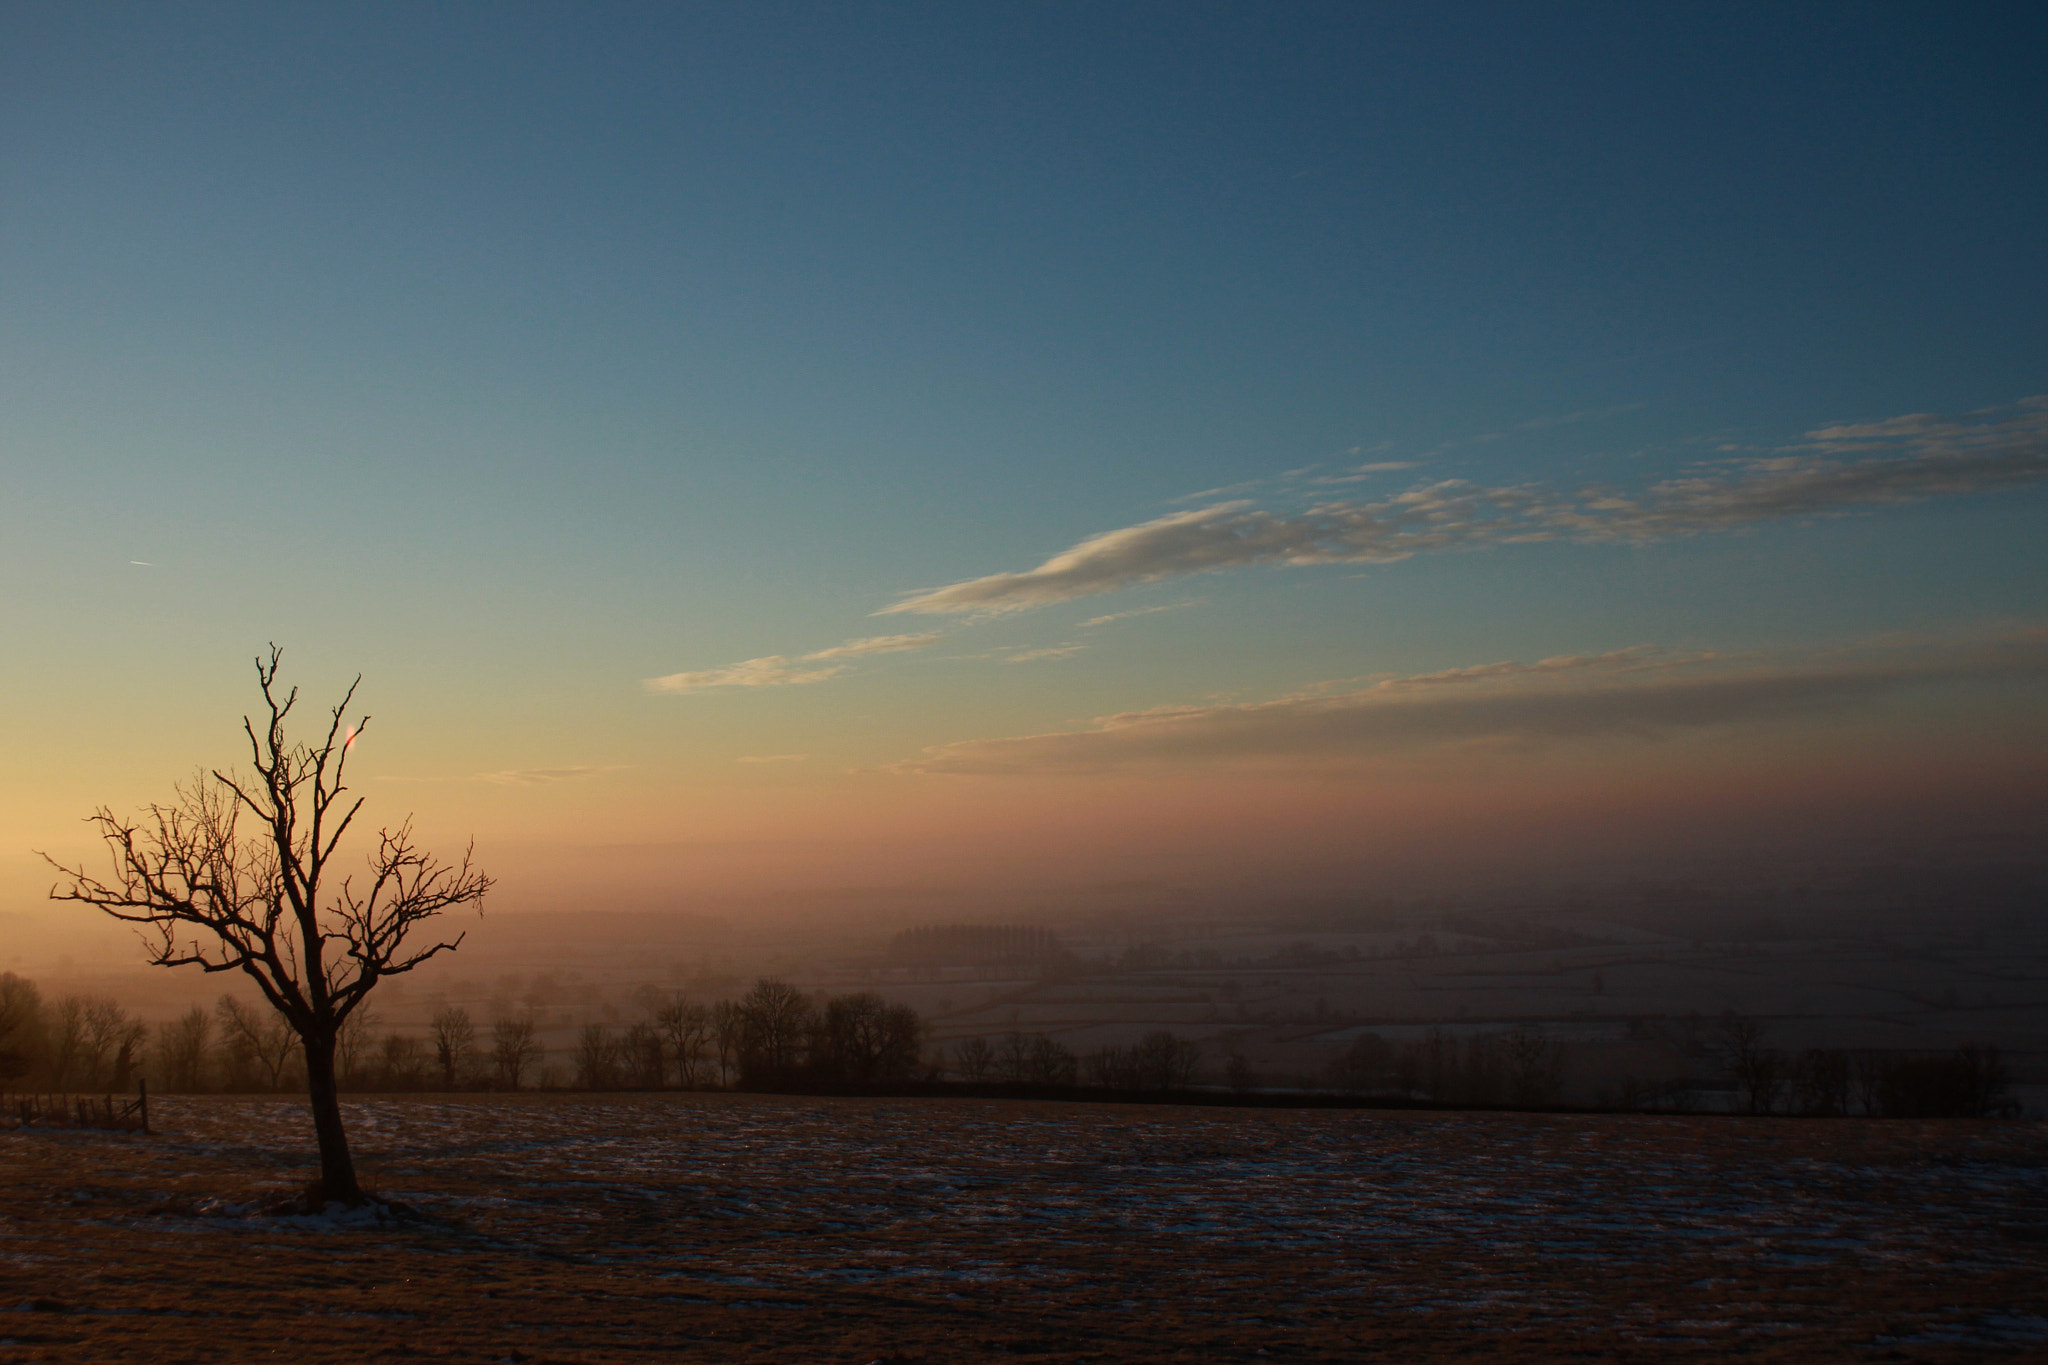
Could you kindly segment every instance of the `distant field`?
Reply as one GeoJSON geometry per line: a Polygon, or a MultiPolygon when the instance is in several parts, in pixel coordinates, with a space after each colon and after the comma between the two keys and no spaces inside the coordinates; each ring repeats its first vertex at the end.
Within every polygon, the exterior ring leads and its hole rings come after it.
{"type": "MultiPolygon", "coordinates": [[[[1239,1054],[1270,1084],[1320,1084],[1333,1057],[1362,1032],[1404,1042],[1438,1029],[1460,1036],[1532,1027],[1564,1046],[1564,1100],[1596,1105],[1621,1082],[1724,1077],[1715,1031],[1717,1020],[1731,1010],[1758,1020],[1769,1046],[1793,1053],[1811,1047],[1945,1052],[1968,1042],[1999,1046],[2014,1080],[2033,1088],[2048,1082],[2048,963],[2039,944],[1984,946],[1964,937],[1911,945],[1880,939],[1785,939],[1741,945],[1702,944],[1635,931],[1623,942],[1556,948],[1485,947],[1443,936],[1429,952],[1410,946],[1388,954],[1387,936],[1328,934],[1209,939],[1172,954],[1191,961],[1149,968],[1091,972],[1063,980],[883,988],[929,1012],[938,1042],[1017,1031],[1044,1032],[1078,1053],[1131,1042],[1148,1029],[1165,1027],[1205,1043],[1206,1075],[1218,1077],[1224,1055],[1239,1054]]],[[[2040,1095],[2030,1087],[2021,1094],[2039,1116],[2040,1095]]]]}
{"type": "MultiPolygon", "coordinates": [[[[459,1004],[479,1023],[530,1011],[546,1054],[531,1077],[552,1087],[571,1083],[582,1029],[593,1024],[622,1030],[679,993],[702,1004],[737,998],[762,975],[823,995],[872,990],[919,1010],[929,1025],[927,1057],[935,1061],[969,1039],[1040,1033],[1083,1057],[1164,1029],[1200,1045],[1196,1080],[1221,1085],[1238,1058],[1256,1085],[1286,1088],[1328,1084],[1331,1066],[1362,1032],[1400,1045],[1439,1030],[1458,1037],[1532,1030],[1558,1043],[1563,1061],[1559,1101],[1593,1107],[1614,1103],[1633,1086],[1687,1081],[1725,1090],[1733,1084],[1718,1023],[1729,1010],[1757,1021],[1766,1046],[1793,1056],[1810,1047],[1943,1054],[1968,1043],[1998,1046],[2018,1099],[2034,1117],[2048,1117],[2048,930],[2028,915],[1992,916],[1958,907],[1868,914],[1848,906],[1791,914],[1765,937],[1702,937],[1583,916],[1496,917],[1497,938],[1444,927],[1473,917],[1427,918],[1384,930],[1157,924],[1141,932],[1064,931],[1080,958],[1059,968],[888,966],[883,932],[822,920],[799,935],[760,927],[750,939],[680,915],[493,915],[475,924],[460,954],[378,988],[369,1033],[397,1032],[424,1042],[435,1011],[459,1004]],[[578,932],[585,917],[606,933],[578,932]]],[[[142,967],[131,940],[110,933],[99,950],[39,982],[50,1001],[72,991],[110,995],[148,1023],[166,1023],[234,983],[142,967]]]]}
{"type": "Polygon", "coordinates": [[[309,1144],[300,1107],[276,1100],[163,1100],[157,1137],[37,1130],[0,1134],[0,1342],[10,1359],[164,1361],[404,1358],[477,1361],[1467,1359],[1974,1359],[2048,1351],[2048,1131],[2036,1122],[1908,1122],[1246,1110],[711,1095],[378,1098],[348,1106],[368,1184],[438,1220],[387,1227],[245,1216],[246,1208],[305,1179],[309,1144]]]}

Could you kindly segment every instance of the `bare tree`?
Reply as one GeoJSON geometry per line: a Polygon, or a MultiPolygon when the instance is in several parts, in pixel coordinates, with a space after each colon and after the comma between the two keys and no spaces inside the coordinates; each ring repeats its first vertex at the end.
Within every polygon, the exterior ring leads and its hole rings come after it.
{"type": "Polygon", "coordinates": [[[195,1005],[174,1021],[159,1025],[156,1053],[160,1071],[158,1078],[160,1089],[190,1092],[200,1091],[204,1085],[208,1049],[213,1027],[213,1019],[203,1007],[195,1005]]]}
{"type": "Polygon", "coordinates": [[[510,1090],[518,1090],[526,1070],[540,1061],[544,1051],[536,1037],[536,1024],[531,1014],[497,1020],[493,1025],[492,1059],[499,1078],[510,1090]]]}
{"type": "Polygon", "coordinates": [[[996,1063],[996,1052],[984,1037],[972,1037],[956,1045],[953,1054],[954,1066],[966,1080],[979,1082],[986,1078],[996,1063]]]}
{"type": "Polygon", "coordinates": [[[27,1075],[33,1067],[38,1048],[42,1009],[40,993],[34,983],[11,972],[0,973],[0,1085],[27,1075]]]}
{"type": "Polygon", "coordinates": [[[377,1088],[387,1091],[417,1090],[424,1087],[429,1065],[429,1051],[423,1039],[394,1032],[385,1036],[377,1045],[377,1088]]]}
{"type": "Polygon", "coordinates": [[[1074,1084],[1077,1078],[1079,1062],[1077,1055],[1057,1041],[1043,1035],[1034,1035],[1029,1045],[1026,1078],[1030,1082],[1043,1085],[1065,1086],[1074,1084]]]}
{"type": "Polygon", "coordinates": [[[1073,1085],[1078,1077],[1080,1058],[1055,1040],[1040,1034],[1010,1033],[1004,1037],[995,1054],[994,1067],[997,1079],[1008,1082],[1047,1085],[1073,1085]]]}
{"type": "Polygon", "coordinates": [[[262,728],[243,718],[254,774],[201,773],[168,805],[153,805],[134,822],[102,807],[90,817],[113,857],[108,880],[51,861],[71,882],[50,894],[98,908],[117,919],[143,926],[152,964],[246,973],[296,1034],[302,1049],[321,1174],[303,1196],[307,1205],[364,1203],[339,1108],[335,1051],[342,1030],[377,983],[458,946],[462,936],[418,947],[406,941],[416,926],[451,909],[480,904],[491,883],[465,853],[459,866],[444,865],[415,845],[409,822],[380,831],[364,882],[345,877],[336,888],[329,874],[336,852],[363,802],[344,800],[346,760],[368,717],[345,729],[344,717],[360,679],[346,691],[318,745],[287,740],[286,724],[299,692],[277,693],[280,652],[275,646],[255,667],[267,714],[262,728]]]}
{"type": "Polygon", "coordinates": [[[274,1091],[282,1088],[298,1041],[289,1021],[276,1012],[246,1005],[224,993],[217,1002],[216,1015],[223,1034],[223,1049],[235,1070],[261,1070],[265,1088],[274,1091]]]}
{"type": "Polygon", "coordinates": [[[1557,1044],[1549,1040],[1535,1026],[1524,1024],[1509,1033],[1505,1041],[1508,1097],[1514,1105],[1532,1105],[1552,1103],[1556,1100],[1562,1073],[1562,1051],[1557,1044]]]}
{"type": "Polygon", "coordinates": [[[1147,1034],[1131,1051],[1131,1064],[1139,1088],[1165,1090],[1182,1088],[1192,1084],[1200,1054],[1199,1044],[1191,1040],[1182,1040],[1168,1030],[1157,1030],[1147,1034]]]}
{"type": "Polygon", "coordinates": [[[1723,1014],[1720,1024],[1721,1044],[1732,1074],[1740,1089],[1744,1106],[1748,1113],[1770,1113],[1776,1108],[1785,1077],[1784,1057],[1781,1053],[1764,1045],[1765,1028],[1758,1020],[1736,1014],[1731,1010],[1723,1014]]]}
{"type": "Polygon", "coordinates": [[[1808,1048],[1792,1060],[1790,1078],[1795,1110],[1803,1114],[1826,1116],[1842,1115],[1848,1113],[1852,1086],[1852,1063],[1849,1053],[1842,1049],[1808,1048]]]}
{"type": "Polygon", "coordinates": [[[125,1090],[130,1082],[140,1046],[147,1035],[147,1026],[133,1018],[116,1000],[97,996],[86,1000],[83,1014],[85,1069],[84,1082],[89,1087],[105,1086],[125,1090]]]}
{"type": "Polygon", "coordinates": [[[87,1047],[86,999],[75,994],[66,996],[57,1002],[49,1022],[45,1063],[51,1089],[65,1091],[76,1077],[81,1062],[89,1062],[87,1047]]]}
{"type": "Polygon", "coordinates": [[[629,1026],[620,1042],[620,1063],[631,1088],[656,1091],[664,1086],[667,1072],[667,1047],[663,1033],[650,1023],[640,1022],[629,1026]]]}
{"type": "Polygon", "coordinates": [[[441,1071],[441,1078],[444,1090],[455,1090],[472,1065],[476,1048],[475,1028],[466,1010],[460,1007],[452,1006],[437,1011],[432,1020],[435,1059],[441,1071]]]}
{"type": "Polygon", "coordinates": [[[729,1085],[739,1059],[746,1021],[743,1012],[735,1001],[719,1001],[712,1007],[711,1025],[717,1053],[720,1085],[729,1085]]]}
{"type": "Polygon", "coordinates": [[[1883,1083],[1883,1060],[1875,1054],[1865,1051],[1853,1054],[1851,1080],[1856,1098],[1863,1114],[1875,1116],[1881,1112],[1879,1098],[1883,1083]]]}
{"type": "Polygon", "coordinates": [[[685,1089],[696,1089],[702,1080],[701,1066],[705,1058],[705,1050],[713,1035],[712,1014],[705,1006],[678,998],[658,1010],[655,1021],[665,1036],[667,1046],[677,1065],[679,1084],[685,1089]]]}
{"type": "Polygon", "coordinates": [[[1019,1032],[1010,1032],[996,1046],[992,1069],[997,1080],[1009,1083],[1023,1083],[1030,1079],[1032,1059],[1032,1038],[1019,1032]]]}
{"type": "Polygon", "coordinates": [[[574,1056],[576,1083],[580,1088],[591,1090],[613,1089],[617,1086],[622,1050],[619,1041],[604,1024],[588,1024],[582,1029],[574,1056]]]}
{"type": "Polygon", "coordinates": [[[808,1044],[816,1012],[810,998],[796,988],[778,980],[762,979],[738,1004],[740,1029],[738,1053],[742,1077],[749,1082],[788,1081],[807,1060],[808,1044]]]}
{"type": "Polygon", "coordinates": [[[41,1009],[40,991],[33,982],[12,972],[0,973],[0,1042],[5,1042],[17,1029],[22,1029],[36,1019],[41,1009]]]}
{"type": "Polygon", "coordinates": [[[337,1085],[339,1089],[358,1090],[370,1088],[374,1075],[374,1059],[377,1047],[376,1033],[383,1020],[374,1011],[364,1008],[352,1013],[342,1024],[337,1033],[334,1052],[335,1061],[334,1070],[337,1085]]]}
{"type": "Polygon", "coordinates": [[[813,1047],[813,1066],[837,1079],[861,1082],[903,1078],[917,1069],[925,1026],[913,1007],[892,1004],[883,997],[870,991],[830,999],[818,1020],[818,1035],[813,1047]]]}

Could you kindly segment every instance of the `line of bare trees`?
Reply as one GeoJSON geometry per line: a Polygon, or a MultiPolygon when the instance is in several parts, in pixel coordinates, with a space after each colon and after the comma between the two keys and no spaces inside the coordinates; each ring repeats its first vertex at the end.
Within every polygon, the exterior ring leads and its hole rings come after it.
{"type": "Polygon", "coordinates": [[[1855,1113],[1888,1117],[1979,1117],[2017,1112],[2008,1095],[2010,1077],[1996,1046],[1967,1043],[1948,1053],[1903,1053],[1814,1048],[1793,1052],[1767,1046],[1765,1025],[1754,1019],[1729,1013],[1720,1020],[1719,1045],[1736,1088],[1736,1105],[1742,1112],[1834,1116],[1855,1113]]]}
{"type": "MultiPolygon", "coordinates": [[[[516,1090],[542,1083],[594,1090],[865,1084],[917,1079],[1149,1090],[1181,1089],[1197,1081],[1200,1046],[1161,1029],[1129,1047],[1102,1047],[1082,1057],[1046,1035],[1019,1033],[972,1039],[926,1054],[926,1026],[915,1010],[871,992],[816,997],[779,980],[762,980],[739,999],[710,1002],[642,996],[643,1019],[619,1026],[588,1023],[552,1066],[533,1013],[515,1013],[481,1024],[461,1005],[436,1010],[424,1034],[384,1029],[375,1011],[360,1010],[342,1027],[335,1046],[335,1069],[340,1086],[349,1091],[516,1090]]],[[[288,1092],[304,1086],[303,1052],[289,1023],[271,1008],[223,994],[211,1009],[196,1005],[152,1028],[109,998],[73,995],[46,1005],[32,981],[0,973],[0,1089],[126,1090],[145,1074],[157,1090],[176,1092],[288,1092]]]]}
{"type": "Polygon", "coordinates": [[[575,1086],[582,1089],[768,1087],[903,1080],[923,1074],[924,1022],[912,1007],[892,1003],[872,992],[816,997],[778,980],[761,980],[741,999],[702,1003],[678,997],[650,1009],[648,1018],[621,1028],[595,1022],[582,1028],[570,1056],[575,1086]]]}
{"type": "MultiPolygon", "coordinates": [[[[587,1089],[684,1088],[899,1080],[923,1074],[924,1023],[914,1010],[869,992],[816,998],[780,981],[762,981],[737,1001],[644,1000],[646,1018],[621,1028],[587,1025],[564,1058],[574,1086],[587,1089]]],[[[144,1075],[161,1091],[280,1092],[304,1086],[303,1053],[296,1033],[279,1012],[223,994],[211,1010],[198,1005],[152,1028],[109,997],[73,995],[46,1004],[33,981],[0,973],[0,1088],[64,1091],[127,1090],[144,1075]]],[[[341,1088],[355,1091],[519,1089],[542,1082],[548,1055],[531,1012],[502,1016],[481,1027],[460,1005],[438,1009],[424,1035],[383,1029],[375,1012],[360,1009],[343,1025],[335,1044],[335,1070],[341,1088]]],[[[564,1073],[550,1069],[544,1079],[559,1084],[564,1073]]]]}
{"type": "MultiPolygon", "coordinates": [[[[144,1076],[161,1092],[280,1092],[304,1087],[303,1051],[297,1033],[277,1010],[223,994],[211,1009],[196,1004],[173,1019],[150,1026],[111,997],[73,994],[45,1003],[35,983],[12,973],[0,973],[0,1087],[59,1092],[126,1091],[144,1076]]],[[[350,1089],[426,1089],[438,1080],[448,1086],[504,1085],[516,1089],[531,1073],[541,1054],[533,1020],[525,1015],[495,1022],[482,1042],[464,1010],[437,1013],[429,1038],[379,1031],[375,1013],[359,1012],[342,1028],[336,1047],[338,1077],[350,1089]]]]}
{"type": "Polygon", "coordinates": [[[971,1082],[1069,1087],[1079,1085],[1126,1091],[1168,1091],[1195,1085],[1201,1058],[1200,1044],[1157,1029],[1130,1047],[1103,1046],[1082,1056],[1046,1035],[1012,1032],[993,1038],[971,1036],[934,1058],[935,1074],[971,1082]]]}
{"type": "MultiPolygon", "coordinates": [[[[1104,1046],[1082,1056],[1047,1035],[1018,1032],[969,1038],[926,1054],[926,1026],[914,1010],[870,992],[816,997],[783,982],[763,979],[740,999],[709,1002],[642,996],[644,1019],[621,1027],[590,1023],[552,1069],[533,1014],[511,1014],[481,1026],[459,1005],[438,1010],[424,1035],[382,1029],[374,1012],[358,1011],[341,1030],[335,1049],[337,1080],[349,1091],[518,1090],[538,1083],[594,1090],[855,1085],[916,1079],[1137,1091],[1183,1090],[1202,1079],[1199,1044],[1158,1029],[1129,1047],[1104,1046]]],[[[71,994],[46,1003],[32,980],[0,972],[0,1090],[127,1091],[144,1075],[161,1091],[286,1092],[305,1084],[300,1038],[278,1011],[227,995],[151,1027],[106,996],[71,994]]],[[[1624,1082],[1605,1102],[1621,1109],[1905,1117],[1984,1116],[2013,1112],[2007,1070],[1995,1046],[1966,1045],[1946,1054],[1773,1048],[1760,1021],[1732,1014],[1722,1017],[1713,1039],[1734,1098],[1714,1100],[1700,1081],[1624,1082]]],[[[1456,1104],[1541,1106],[1559,1099],[1563,1051],[1534,1028],[1459,1038],[1439,1029],[1402,1044],[1364,1033],[1329,1067],[1326,1084],[1344,1094],[1456,1104]]],[[[1256,1084],[1241,1059],[1231,1058],[1223,1073],[1234,1089],[1256,1084]]]]}
{"type": "Polygon", "coordinates": [[[60,1091],[105,1087],[126,1089],[142,1063],[149,1030],[110,998],[74,994],[46,1004],[34,983],[13,973],[0,974],[0,1088],[35,1088],[60,1091]]]}
{"type": "MultiPolygon", "coordinates": [[[[1818,1116],[1971,1117],[2017,1113],[2008,1095],[2009,1076],[1996,1047],[1969,1043],[1948,1053],[1879,1052],[1817,1047],[1792,1052],[1768,1046],[1762,1022],[1731,1013],[1719,1020],[1713,1048],[1724,1071],[1720,1079],[1685,1077],[1650,1082],[1628,1079],[1602,1093],[1601,1106],[1626,1111],[1697,1112],[1711,1108],[1746,1113],[1818,1116]]],[[[1335,1089],[1361,1095],[1455,1104],[1539,1106],[1557,1103],[1561,1089],[1563,1049],[1531,1027],[1458,1039],[1439,1029],[1399,1045],[1367,1032],[1330,1066],[1328,1081],[1335,1089]]]]}
{"type": "Polygon", "coordinates": [[[1436,1028],[1421,1038],[1397,1044],[1370,1032],[1360,1035],[1330,1067],[1328,1079],[1336,1089],[1358,1095],[1421,1100],[1449,1104],[1541,1106],[1557,1102],[1561,1087],[1562,1049],[1535,1029],[1525,1027],[1502,1033],[1474,1035],[1461,1039],[1436,1028]]]}

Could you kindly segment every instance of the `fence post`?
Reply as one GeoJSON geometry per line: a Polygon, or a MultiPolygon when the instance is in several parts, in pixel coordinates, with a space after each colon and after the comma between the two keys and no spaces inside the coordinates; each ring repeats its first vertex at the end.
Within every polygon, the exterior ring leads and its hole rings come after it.
{"type": "Polygon", "coordinates": [[[148,1096],[146,1078],[138,1078],[138,1100],[141,1123],[141,1130],[144,1135],[150,1135],[148,1111],[148,1096]]]}

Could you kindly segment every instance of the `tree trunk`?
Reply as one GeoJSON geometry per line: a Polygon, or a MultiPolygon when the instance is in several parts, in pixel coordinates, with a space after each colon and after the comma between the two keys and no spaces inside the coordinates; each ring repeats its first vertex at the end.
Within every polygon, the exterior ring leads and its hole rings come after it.
{"type": "Polygon", "coordinates": [[[339,1107],[334,1038],[307,1037],[304,1041],[309,1099],[322,1169],[310,1203],[339,1202],[353,1206],[368,1202],[358,1183],[339,1107]]]}

